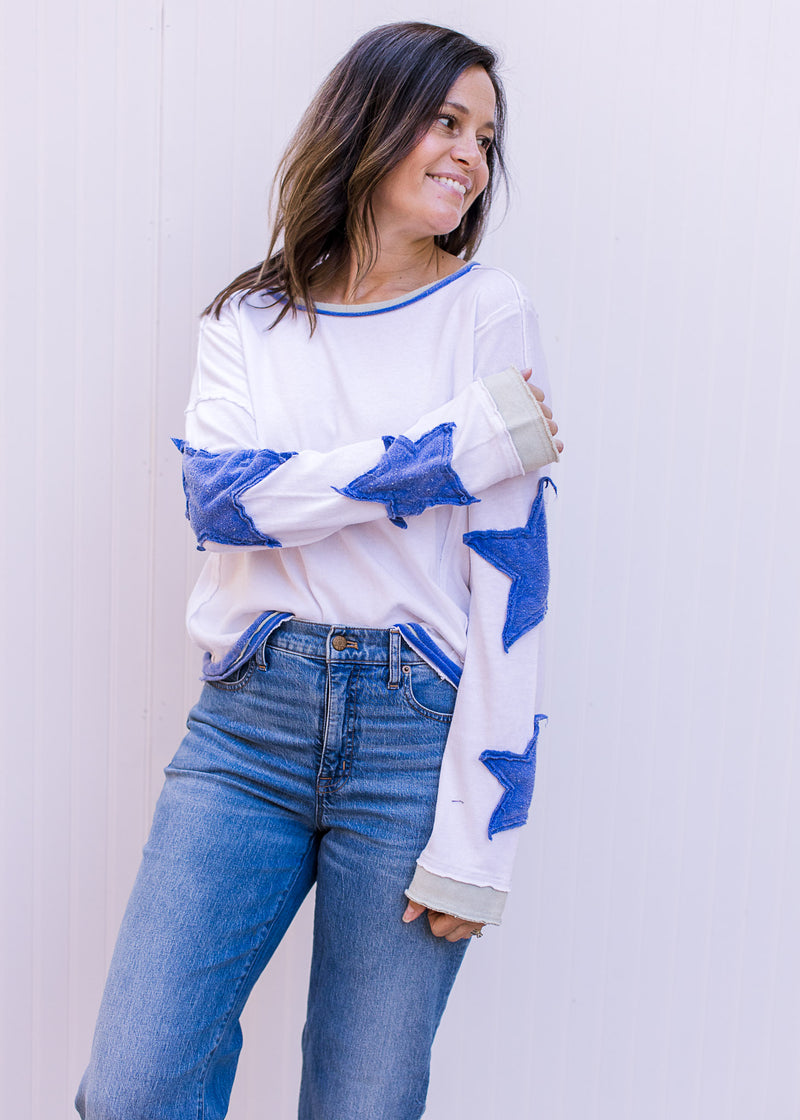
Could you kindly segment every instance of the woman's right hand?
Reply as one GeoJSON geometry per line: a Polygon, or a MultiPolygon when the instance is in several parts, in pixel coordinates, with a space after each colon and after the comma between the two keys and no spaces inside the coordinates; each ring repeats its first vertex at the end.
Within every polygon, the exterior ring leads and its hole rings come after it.
{"type": "MultiPolygon", "coordinates": [[[[532,373],[532,369],[522,370],[522,376],[528,382],[528,387],[540,404],[543,413],[548,422],[552,436],[555,436],[558,430],[558,426],[553,417],[552,411],[548,406],[544,404],[544,392],[538,387],[530,383],[529,379],[532,373]]],[[[554,439],[559,454],[563,451],[564,447],[563,442],[559,439],[554,439]]]]}

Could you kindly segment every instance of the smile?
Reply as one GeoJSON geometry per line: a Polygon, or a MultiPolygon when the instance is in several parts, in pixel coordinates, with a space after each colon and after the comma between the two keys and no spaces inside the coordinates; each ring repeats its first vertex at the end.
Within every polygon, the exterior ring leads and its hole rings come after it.
{"type": "Polygon", "coordinates": [[[463,184],[449,177],[443,176],[437,176],[431,175],[432,180],[444,186],[457,192],[463,198],[467,192],[467,187],[463,184]]]}

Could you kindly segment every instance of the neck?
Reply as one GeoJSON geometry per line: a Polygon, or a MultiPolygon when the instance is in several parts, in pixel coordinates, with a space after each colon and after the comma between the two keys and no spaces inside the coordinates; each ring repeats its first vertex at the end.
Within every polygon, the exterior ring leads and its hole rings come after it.
{"type": "Polygon", "coordinates": [[[391,244],[381,243],[376,260],[369,272],[357,282],[356,263],[352,257],[328,289],[317,297],[321,302],[362,303],[381,302],[425,286],[458,270],[464,262],[436,246],[432,237],[418,242],[391,244]]]}

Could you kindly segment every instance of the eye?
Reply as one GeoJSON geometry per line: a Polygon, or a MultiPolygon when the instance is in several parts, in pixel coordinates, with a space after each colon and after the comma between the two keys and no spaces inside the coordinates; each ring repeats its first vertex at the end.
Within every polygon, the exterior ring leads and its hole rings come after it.
{"type": "MultiPolygon", "coordinates": [[[[437,117],[435,123],[442,126],[449,131],[454,131],[458,126],[457,118],[450,114],[444,113],[437,117]]],[[[480,136],[476,138],[478,144],[485,153],[492,147],[493,137],[489,136],[480,136]]]]}

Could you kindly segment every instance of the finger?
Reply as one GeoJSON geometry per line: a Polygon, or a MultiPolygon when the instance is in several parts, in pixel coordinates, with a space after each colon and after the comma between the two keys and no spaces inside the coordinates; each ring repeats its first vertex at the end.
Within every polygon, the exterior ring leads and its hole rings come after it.
{"type": "Polygon", "coordinates": [[[552,419],[552,413],[551,409],[546,405],[540,402],[540,408],[542,412],[547,419],[552,419]]]}
{"type": "Polygon", "coordinates": [[[437,912],[429,912],[429,923],[433,934],[438,937],[444,937],[447,941],[452,942],[471,937],[474,931],[482,928],[482,924],[474,921],[466,921],[460,918],[450,915],[437,912]]]}
{"type": "Polygon", "coordinates": [[[428,915],[429,925],[432,933],[438,937],[444,936],[451,929],[451,925],[456,919],[449,915],[444,914],[440,912],[429,910],[428,915]]]}
{"type": "Polygon", "coordinates": [[[455,929],[446,935],[446,940],[450,942],[455,942],[462,939],[467,939],[471,938],[474,930],[478,927],[473,923],[460,923],[455,929]]]}
{"type": "Polygon", "coordinates": [[[551,433],[554,435],[558,432],[558,426],[556,422],[552,419],[548,421],[548,422],[551,433]]]}
{"type": "Polygon", "coordinates": [[[406,923],[414,921],[425,911],[426,907],[413,901],[409,900],[405,911],[402,916],[402,921],[406,923]]]}
{"type": "Polygon", "coordinates": [[[468,941],[474,934],[479,933],[483,930],[483,922],[460,922],[453,931],[447,934],[447,941],[468,941]]]}
{"type": "Polygon", "coordinates": [[[556,440],[555,443],[557,449],[559,453],[563,452],[564,448],[564,443],[560,440],[556,440]]]}
{"type": "Polygon", "coordinates": [[[528,388],[534,395],[539,402],[544,401],[545,394],[539,387],[528,382],[528,388]]]}
{"type": "Polygon", "coordinates": [[[441,937],[451,940],[450,936],[456,929],[465,925],[463,919],[447,914],[436,912],[429,912],[429,922],[431,930],[434,936],[441,937]]]}

